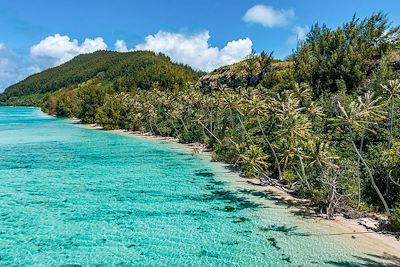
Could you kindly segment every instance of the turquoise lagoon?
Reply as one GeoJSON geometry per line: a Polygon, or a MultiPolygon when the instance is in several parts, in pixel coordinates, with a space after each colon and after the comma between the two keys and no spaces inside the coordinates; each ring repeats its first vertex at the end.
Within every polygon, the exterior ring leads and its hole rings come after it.
{"type": "Polygon", "coordinates": [[[0,266],[11,266],[352,266],[362,262],[365,255],[355,247],[357,243],[347,235],[332,235],[313,221],[297,214],[296,210],[278,201],[271,196],[246,187],[239,179],[220,164],[212,163],[206,158],[186,152],[175,145],[162,144],[138,138],[131,138],[106,132],[84,129],[64,119],[56,119],[45,115],[37,109],[27,108],[0,107],[0,266]]]}

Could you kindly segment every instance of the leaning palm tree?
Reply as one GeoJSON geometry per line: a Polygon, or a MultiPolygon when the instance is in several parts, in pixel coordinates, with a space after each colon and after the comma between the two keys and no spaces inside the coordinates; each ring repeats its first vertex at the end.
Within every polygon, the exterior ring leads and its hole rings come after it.
{"type": "MultiPolygon", "coordinates": [[[[363,108],[370,118],[374,118],[379,121],[380,120],[384,118],[384,114],[383,114],[381,109],[377,108],[377,104],[380,100],[381,98],[380,97],[376,98],[374,97],[374,93],[370,91],[369,91],[364,94],[364,98],[363,99],[359,96],[357,100],[358,100],[358,104],[363,108]]],[[[357,164],[357,172],[358,194],[358,208],[361,204],[361,176],[360,178],[361,173],[360,171],[361,161],[360,157],[358,157],[357,164]]],[[[363,148],[365,139],[366,130],[365,129],[361,129],[359,151],[362,156],[363,152],[363,148]]],[[[369,124],[370,123],[366,122],[365,123],[366,128],[369,128],[369,124]]]]}
{"type": "Polygon", "coordinates": [[[374,132],[368,125],[376,124],[380,120],[384,118],[383,114],[385,113],[381,111],[381,106],[376,103],[380,100],[376,99],[372,101],[366,106],[363,101],[359,96],[358,102],[352,101],[347,109],[338,101],[338,105],[340,113],[337,118],[336,122],[345,126],[350,134],[350,139],[353,149],[364,166],[367,171],[369,177],[373,187],[381,200],[387,214],[390,215],[390,211],[386,201],[383,196],[375,182],[372,172],[359,149],[356,145],[354,140],[355,138],[355,133],[359,132],[364,130],[374,132]]]}
{"type": "Polygon", "coordinates": [[[212,132],[212,129],[210,129],[207,127],[205,122],[202,121],[206,120],[204,116],[200,114],[199,113],[196,117],[195,121],[200,124],[203,128],[204,129],[220,144],[222,144],[221,140],[212,132]]]}
{"type": "Polygon", "coordinates": [[[312,98],[312,90],[311,86],[306,83],[296,83],[292,90],[290,94],[295,98],[301,100],[299,101],[303,104],[311,102],[312,98]]]}
{"type": "Polygon", "coordinates": [[[384,152],[384,165],[389,169],[388,176],[390,180],[394,185],[399,186],[400,186],[400,177],[398,176],[398,177],[396,182],[392,176],[393,171],[396,171],[397,175],[400,175],[399,174],[400,166],[400,141],[394,142],[393,141],[392,147],[384,152]]]}
{"type": "Polygon", "coordinates": [[[295,94],[288,92],[283,92],[282,94],[278,95],[274,98],[271,98],[271,104],[272,114],[277,123],[278,130],[275,132],[280,139],[281,149],[281,158],[280,162],[283,169],[287,168],[290,162],[297,162],[300,167],[300,172],[296,171],[299,178],[308,186],[309,186],[305,170],[305,162],[304,164],[305,155],[303,152],[303,144],[312,137],[312,126],[308,117],[303,112],[305,108],[301,106],[301,102],[296,98],[295,94]]]}
{"type": "Polygon", "coordinates": [[[329,167],[334,168],[338,167],[332,162],[339,159],[339,157],[335,156],[331,151],[330,147],[329,142],[325,142],[318,137],[311,139],[306,142],[306,157],[309,161],[307,167],[308,168],[310,169],[316,167],[320,168],[325,167],[329,167]]]}
{"type": "MultiPolygon", "coordinates": [[[[221,90],[224,96],[224,109],[229,110],[233,120],[233,114],[236,114],[236,118],[238,119],[239,123],[245,134],[248,140],[254,145],[254,141],[253,141],[251,136],[247,130],[242,120],[242,116],[243,116],[246,109],[245,102],[243,96],[239,94],[235,93],[228,93],[224,91],[226,90],[221,90]]],[[[233,125],[232,123],[232,127],[233,129],[233,125]]]]}
{"type": "Polygon", "coordinates": [[[393,125],[395,117],[394,111],[395,99],[399,97],[400,97],[400,82],[399,78],[394,80],[389,80],[387,84],[383,84],[381,85],[385,92],[388,98],[387,100],[389,103],[389,108],[390,106],[389,113],[389,138],[388,147],[390,147],[392,143],[393,135],[393,125]]]}
{"type": "Polygon", "coordinates": [[[247,104],[249,108],[249,113],[255,116],[257,120],[258,125],[261,131],[263,138],[267,144],[271,151],[274,157],[276,167],[278,171],[279,179],[280,180],[282,180],[282,173],[279,161],[276,153],[274,148],[268,138],[262,126],[260,118],[264,118],[268,117],[268,111],[267,104],[265,100],[266,99],[259,95],[254,93],[247,101],[247,104]]]}
{"type": "Polygon", "coordinates": [[[264,153],[262,149],[255,145],[251,145],[248,147],[244,144],[237,144],[236,147],[238,154],[237,162],[234,164],[242,166],[242,169],[246,171],[248,176],[255,176],[268,178],[267,170],[269,166],[268,161],[268,156],[264,153]]]}

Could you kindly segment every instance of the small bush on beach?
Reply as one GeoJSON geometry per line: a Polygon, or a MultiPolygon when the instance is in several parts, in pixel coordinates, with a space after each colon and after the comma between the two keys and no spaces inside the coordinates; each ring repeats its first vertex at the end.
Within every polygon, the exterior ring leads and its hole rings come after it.
{"type": "Polygon", "coordinates": [[[398,208],[395,208],[389,220],[391,225],[392,225],[395,230],[400,231],[400,206],[396,207],[398,208]]]}

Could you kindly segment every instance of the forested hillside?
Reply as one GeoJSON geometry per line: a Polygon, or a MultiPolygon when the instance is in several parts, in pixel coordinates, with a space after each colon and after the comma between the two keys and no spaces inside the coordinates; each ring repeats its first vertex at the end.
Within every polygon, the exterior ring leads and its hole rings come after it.
{"type": "MultiPolygon", "coordinates": [[[[159,76],[126,76],[123,68],[97,69],[89,74],[73,76],[63,75],[63,80],[50,77],[34,87],[27,86],[33,79],[28,80],[7,89],[6,96],[23,91],[46,92],[61,89],[51,94],[47,94],[41,103],[42,111],[64,117],[78,117],[85,123],[98,123],[106,129],[126,129],[179,138],[181,142],[201,142],[213,150],[215,160],[230,162],[241,168],[243,176],[260,178],[262,182],[278,186],[294,194],[310,199],[317,210],[331,217],[338,213],[354,216],[373,211],[385,212],[389,217],[393,228],[400,228],[400,116],[399,28],[391,26],[384,15],[379,13],[362,20],[355,18],[334,30],[317,23],[286,62],[275,62],[269,54],[250,55],[245,61],[219,69],[200,78],[196,85],[184,85],[186,81],[193,81],[198,75],[186,67],[165,63],[172,69],[156,71],[167,81],[157,80],[159,76]],[[77,85],[67,90],[61,88],[72,85],[77,85]],[[70,83],[68,78],[77,79],[70,83]]],[[[152,55],[150,59],[170,62],[165,58],[152,55]]],[[[144,57],[149,52],[136,52],[144,57]]],[[[148,73],[146,68],[136,67],[143,70],[143,74],[148,73]]],[[[76,58],[82,61],[87,55],[76,58]]],[[[143,66],[143,62],[138,59],[138,65],[143,66]]],[[[124,66],[120,61],[116,66],[124,66]]]]}
{"type": "Polygon", "coordinates": [[[24,80],[7,88],[3,94],[0,94],[0,103],[30,105],[35,105],[47,93],[51,93],[62,88],[66,89],[74,87],[81,83],[89,80],[95,78],[101,79],[104,83],[108,83],[114,91],[130,91],[138,88],[147,90],[155,86],[159,86],[166,89],[170,89],[182,87],[188,82],[194,83],[200,75],[189,67],[181,64],[172,63],[169,58],[161,54],[145,51],[140,51],[125,53],[121,53],[109,51],[99,51],[89,54],[83,54],[76,57],[70,61],[61,65],[31,76],[24,80]]]}

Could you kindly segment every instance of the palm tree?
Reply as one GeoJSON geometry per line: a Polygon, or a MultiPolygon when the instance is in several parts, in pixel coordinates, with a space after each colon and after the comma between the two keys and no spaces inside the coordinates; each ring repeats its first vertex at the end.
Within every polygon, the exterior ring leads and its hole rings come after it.
{"type": "Polygon", "coordinates": [[[184,120],[185,107],[182,103],[177,101],[177,104],[174,105],[174,107],[169,113],[170,116],[178,121],[180,121],[185,132],[187,132],[189,131],[184,120]]]}
{"type": "Polygon", "coordinates": [[[253,145],[247,146],[243,144],[239,145],[235,145],[238,152],[238,158],[235,164],[241,165],[250,172],[248,174],[252,176],[255,175],[259,176],[262,175],[267,178],[268,178],[267,170],[269,166],[267,162],[268,156],[264,153],[262,149],[257,146],[253,145]]]}
{"type": "Polygon", "coordinates": [[[312,101],[309,106],[308,108],[308,112],[313,120],[317,120],[321,119],[325,117],[325,115],[323,111],[323,108],[312,101]]]}
{"type": "Polygon", "coordinates": [[[339,158],[331,153],[330,149],[329,142],[325,142],[321,140],[321,139],[317,137],[318,138],[311,139],[307,142],[306,143],[306,156],[305,156],[309,161],[307,168],[312,168],[316,166],[320,168],[325,167],[331,167],[333,168],[337,167],[333,162],[339,158]]]}
{"type": "Polygon", "coordinates": [[[383,196],[376,184],[371,170],[360,152],[359,148],[356,145],[354,140],[355,138],[355,133],[364,130],[374,132],[369,127],[369,125],[378,123],[376,121],[383,118],[381,109],[381,105],[377,105],[378,99],[373,100],[367,105],[365,105],[360,96],[358,102],[352,101],[346,110],[339,101],[338,105],[340,113],[337,118],[337,122],[346,126],[350,134],[350,138],[353,149],[362,163],[366,169],[371,182],[373,187],[377,193],[384,206],[386,213],[390,216],[390,211],[386,201],[383,196]]]}
{"type": "Polygon", "coordinates": [[[300,101],[303,105],[307,103],[311,102],[312,98],[312,88],[306,83],[296,83],[292,90],[290,94],[296,99],[300,100],[300,101]]]}
{"type": "Polygon", "coordinates": [[[260,117],[264,118],[268,116],[268,111],[267,104],[264,98],[260,95],[254,93],[248,100],[249,112],[249,113],[254,115],[255,117],[256,115],[257,122],[262,134],[263,138],[269,147],[274,157],[276,167],[278,171],[279,179],[280,180],[282,180],[282,173],[279,161],[276,153],[274,148],[266,135],[261,123],[260,117]]]}
{"type": "Polygon", "coordinates": [[[209,134],[210,132],[210,135],[216,139],[219,144],[222,144],[221,140],[212,132],[212,130],[207,127],[202,121],[204,118],[204,116],[200,115],[199,115],[196,120],[209,134]]]}
{"type": "MultiPolygon", "coordinates": [[[[368,92],[364,94],[364,99],[362,99],[359,95],[358,100],[358,102],[361,107],[367,112],[369,117],[379,120],[384,118],[384,114],[382,112],[379,108],[375,108],[378,102],[381,98],[380,97],[375,99],[374,97],[374,93],[370,91],[368,91],[368,92]]],[[[357,172],[358,194],[358,208],[361,204],[361,179],[360,174],[361,174],[360,170],[361,160],[362,159],[358,158],[357,163],[357,172]]],[[[363,129],[361,131],[361,139],[359,148],[360,154],[363,154],[363,150],[364,142],[366,131],[367,130],[363,129]]],[[[366,123],[366,127],[369,128],[369,123],[366,123]]]]}
{"type": "Polygon", "coordinates": [[[399,78],[394,80],[389,80],[387,84],[383,84],[381,85],[382,87],[385,91],[388,97],[389,107],[390,105],[389,118],[389,139],[388,146],[390,149],[391,143],[392,145],[393,133],[393,129],[394,115],[395,117],[394,110],[394,102],[395,98],[400,97],[400,82],[399,78]]]}
{"type": "Polygon", "coordinates": [[[283,150],[281,162],[282,162],[283,169],[286,169],[289,163],[293,161],[298,161],[301,172],[296,171],[299,178],[309,187],[309,184],[306,175],[304,159],[305,161],[305,155],[303,152],[304,143],[312,138],[312,126],[307,116],[302,113],[305,107],[301,107],[300,102],[295,96],[295,95],[289,92],[284,92],[280,95],[271,99],[273,115],[278,124],[278,128],[277,135],[280,137],[283,150]]]}
{"type": "Polygon", "coordinates": [[[384,165],[389,169],[388,176],[389,180],[396,186],[400,186],[400,176],[399,178],[400,171],[399,173],[400,167],[400,142],[398,141],[394,141],[390,149],[387,149],[384,153],[383,158],[384,156],[384,165]],[[394,170],[397,176],[397,182],[392,176],[392,174],[394,170]]]}
{"type": "MultiPolygon", "coordinates": [[[[244,125],[241,117],[244,115],[244,112],[246,108],[244,99],[243,99],[242,95],[234,93],[227,93],[223,90],[221,90],[224,96],[224,108],[225,110],[229,110],[231,114],[236,112],[236,117],[238,120],[242,129],[250,142],[254,145],[254,143],[249,133],[244,125]]],[[[232,123],[232,127],[233,129],[233,125],[232,123]]]]}

